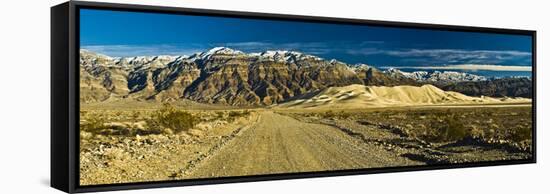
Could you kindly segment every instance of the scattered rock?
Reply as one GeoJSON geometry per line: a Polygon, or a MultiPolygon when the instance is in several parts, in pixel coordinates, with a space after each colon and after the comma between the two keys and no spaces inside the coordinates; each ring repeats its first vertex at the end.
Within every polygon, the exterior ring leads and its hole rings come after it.
{"type": "Polygon", "coordinates": [[[174,134],[174,131],[172,129],[168,128],[164,128],[162,132],[165,134],[174,134]]]}
{"type": "Polygon", "coordinates": [[[202,131],[197,129],[191,129],[187,132],[191,135],[197,137],[202,137],[206,134],[202,131]]]}
{"type": "Polygon", "coordinates": [[[208,131],[212,129],[212,126],[210,124],[206,123],[200,123],[196,125],[196,128],[203,131],[208,131]]]}

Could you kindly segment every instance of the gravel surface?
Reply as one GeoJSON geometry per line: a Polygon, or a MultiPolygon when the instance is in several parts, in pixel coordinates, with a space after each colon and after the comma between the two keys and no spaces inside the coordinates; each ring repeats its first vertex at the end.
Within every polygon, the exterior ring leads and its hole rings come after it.
{"type": "Polygon", "coordinates": [[[366,144],[360,140],[349,135],[334,127],[326,125],[302,122],[291,117],[266,111],[261,113],[259,121],[213,155],[207,159],[189,174],[184,177],[186,178],[237,176],[248,175],[319,171],[366,168],[390,166],[418,165],[423,163],[413,161],[386,150],[379,146],[371,144],[366,144]]]}

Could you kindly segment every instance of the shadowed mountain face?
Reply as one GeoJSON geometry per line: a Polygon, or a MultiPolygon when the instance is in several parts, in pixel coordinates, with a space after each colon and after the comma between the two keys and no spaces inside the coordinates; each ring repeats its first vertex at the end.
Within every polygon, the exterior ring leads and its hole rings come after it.
{"type": "Polygon", "coordinates": [[[268,52],[249,55],[228,51],[223,54],[221,50],[210,55],[202,56],[200,62],[202,69],[202,73],[199,79],[192,85],[185,89],[184,97],[200,102],[217,103],[236,105],[260,104],[267,105],[273,104],[298,95],[332,86],[340,86],[352,84],[362,84],[362,82],[354,72],[345,64],[335,61],[326,61],[319,58],[298,53],[282,51],[268,52]]]}
{"type": "MultiPolygon", "coordinates": [[[[83,103],[117,100],[122,99],[166,101],[173,101],[185,99],[206,103],[242,106],[259,106],[276,104],[308,94],[314,93],[330,87],[337,87],[355,84],[382,86],[411,85],[421,85],[428,82],[401,73],[381,71],[367,65],[350,65],[334,60],[327,60],[314,56],[292,51],[266,51],[262,53],[246,53],[222,47],[217,47],[205,52],[195,54],[191,56],[167,56],[114,58],[83,50],[80,53],[80,98],[83,103]]],[[[458,90],[471,91],[471,87],[468,85],[459,87],[447,87],[451,90],[458,90]]],[[[483,95],[483,91],[476,93],[483,95]]],[[[503,95],[499,91],[496,95],[503,95]]]]}
{"type": "Polygon", "coordinates": [[[328,61],[317,57],[296,52],[284,51],[270,51],[248,54],[226,48],[215,48],[208,51],[188,57],[184,56],[174,57],[151,57],[113,58],[85,51],[81,51],[81,98],[83,102],[93,102],[126,98],[130,98],[138,100],[151,100],[168,101],[184,98],[199,102],[235,105],[271,105],[299,95],[333,86],[343,86],[353,84],[363,84],[364,82],[353,69],[346,64],[334,60],[328,61]]]}
{"type": "Polygon", "coordinates": [[[440,87],[445,90],[460,91],[464,94],[474,96],[482,96],[480,95],[498,97],[510,96],[519,97],[532,98],[532,80],[527,78],[506,78],[500,79],[475,82],[472,81],[466,82],[453,83],[440,87]]]}

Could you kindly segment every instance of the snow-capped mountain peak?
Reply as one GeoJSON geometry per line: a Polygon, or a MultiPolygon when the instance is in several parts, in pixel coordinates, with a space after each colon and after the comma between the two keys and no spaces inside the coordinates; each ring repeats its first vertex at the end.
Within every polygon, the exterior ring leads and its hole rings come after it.
{"type": "Polygon", "coordinates": [[[129,64],[133,64],[131,65],[138,64],[142,64],[147,63],[153,60],[154,57],[148,56],[137,56],[133,57],[129,57],[123,58],[120,60],[124,60],[129,64]]]}
{"type": "Polygon", "coordinates": [[[311,55],[309,55],[299,52],[295,51],[281,50],[269,50],[259,53],[252,53],[249,55],[259,57],[260,60],[276,61],[283,62],[293,62],[311,59],[312,60],[322,60],[322,58],[311,55]]]}
{"type": "Polygon", "coordinates": [[[244,54],[243,52],[229,48],[225,47],[216,47],[200,54],[199,55],[200,58],[203,59],[207,59],[211,57],[213,55],[221,54],[222,55],[237,55],[244,54]]]}
{"type": "Polygon", "coordinates": [[[387,68],[389,69],[385,70],[385,73],[390,74],[402,74],[406,73],[396,68],[387,68]]]}
{"type": "Polygon", "coordinates": [[[423,82],[453,82],[476,81],[484,81],[488,79],[486,77],[472,74],[463,72],[449,71],[435,71],[431,72],[423,71],[405,72],[400,70],[396,68],[389,68],[383,72],[391,76],[401,76],[418,81],[423,82]]]}
{"type": "Polygon", "coordinates": [[[353,66],[355,69],[369,70],[367,69],[371,68],[371,66],[366,64],[360,63],[356,64],[353,66]]]}

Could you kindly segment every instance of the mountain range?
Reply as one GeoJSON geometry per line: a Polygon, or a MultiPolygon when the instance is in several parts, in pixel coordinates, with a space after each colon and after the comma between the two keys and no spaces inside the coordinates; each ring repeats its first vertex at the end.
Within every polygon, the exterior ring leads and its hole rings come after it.
{"type": "Polygon", "coordinates": [[[531,78],[488,79],[484,77],[466,73],[448,71],[442,72],[404,72],[397,69],[380,70],[372,66],[364,64],[349,64],[336,60],[326,60],[320,57],[294,51],[268,51],[257,53],[246,53],[224,47],[217,47],[207,51],[187,56],[164,56],[112,57],[84,50],[80,50],[80,100],[84,103],[110,101],[123,99],[165,101],[189,100],[203,103],[242,106],[269,105],[281,103],[332,87],[341,87],[355,84],[370,86],[394,86],[405,85],[418,86],[426,84],[432,84],[444,90],[455,91],[474,96],[491,96],[531,97],[531,78]]]}

